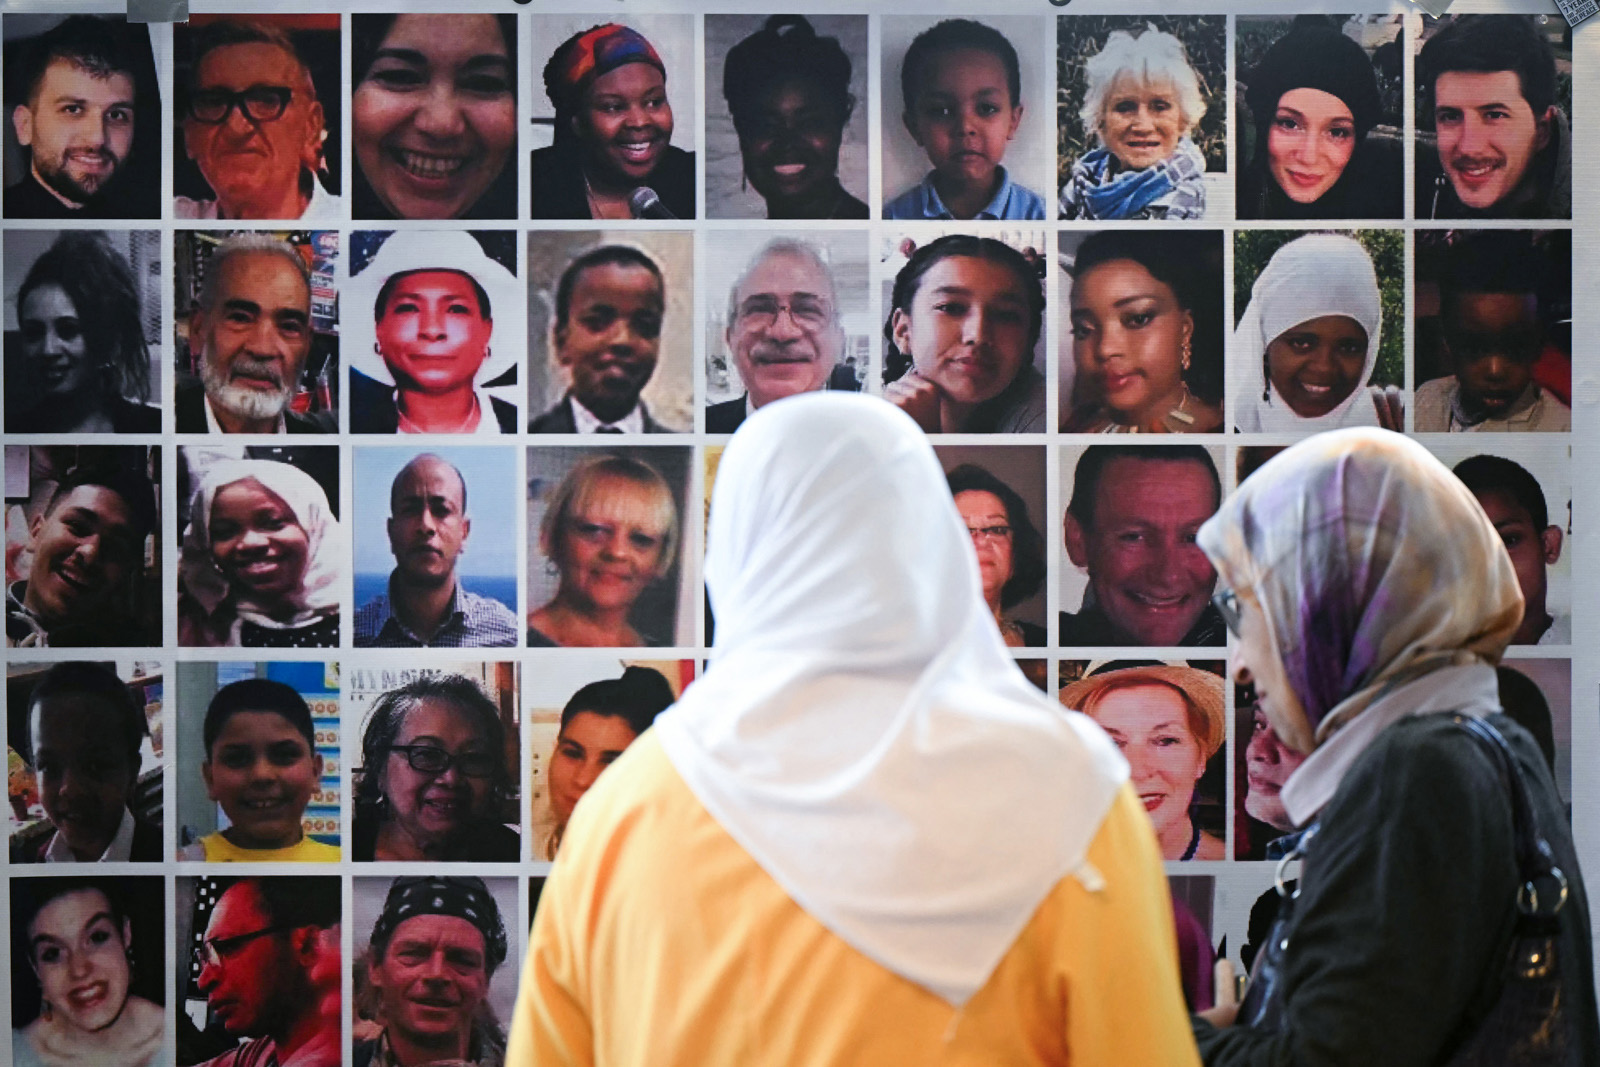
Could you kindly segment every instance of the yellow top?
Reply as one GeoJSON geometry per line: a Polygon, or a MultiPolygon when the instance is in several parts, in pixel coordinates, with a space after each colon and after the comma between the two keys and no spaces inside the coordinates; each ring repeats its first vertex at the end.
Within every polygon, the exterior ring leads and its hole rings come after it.
{"type": "Polygon", "coordinates": [[[229,842],[220,831],[201,838],[199,842],[204,846],[204,858],[206,862],[339,862],[341,852],[338,846],[317,841],[305,834],[295,845],[277,849],[253,849],[243,848],[229,842]]]}
{"type": "Polygon", "coordinates": [[[542,894],[511,1028],[506,1067],[598,1064],[613,1067],[715,1067],[915,1064],[940,1067],[1050,1064],[1199,1065],[1180,985],[1171,906],[1157,843],[1136,794],[1124,784],[1091,846],[1087,860],[1105,881],[1094,891],[1068,876],[1051,891],[983,988],[961,1010],[866,958],[805,913],[704,810],[648,732],[628,752],[627,786],[590,793],[542,894]]]}

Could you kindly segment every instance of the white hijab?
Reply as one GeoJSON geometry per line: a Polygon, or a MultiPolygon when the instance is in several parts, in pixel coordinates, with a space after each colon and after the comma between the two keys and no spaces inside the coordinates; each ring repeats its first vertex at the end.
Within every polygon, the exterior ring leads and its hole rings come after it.
{"type": "Polygon", "coordinates": [[[1115,747],[1089,719],[1052,703],[1025,679],[1006,650],[982,596],[974,553],[927,438],[906,415],[880,399],[818,392],[764,406],[745,422],[720,461],[710,515],[706,578],[718,625],[710,668],[656,724],[666,754],[707,810],[804,910],[864,955],[959,1007],[981,988],[1054,884],[1079,868],[1128,768],[1115,747]]]}
{"type": "Polygon", "coordinates": [[[1353,426],[1378,426],[1377,410],[1366,386],[1377,362],[1382,321],[1381,300],[1374,265],[1364,248],[1353,238],[1341,234],[1320,233],[1303,236],[1280,247],[1255,282],[1250,301],[1235,330],[1232,348],[1236,381],[1242,384],[1233,409],[1237,427],[1244,432],[1281,432],[1308,433],[1353,426]],[[1322,416],[1308,417],[1294,413],[1266,376],[1265,355],[1268,344],[1287,331],[1307,321],[1332,314],[1351,318],[1365,329],[1368,340],[1366,359],[1357,387],[1336,409],[1322,416]]]}
{"type": "Polygon", "coordinates": [[[287,463],[267,460],[224,460],[207,469],[194,495],[179,564],[180,587],[196,601],[208,616],[215,614],[232,595],[236,616],[274,630],[300,627],[339,611],[340,547],[339,526],[330,509],[323,488],[309,475],[287,463]],[[291,598],[296,609],[292,618],[283,622],[266,613],[266,609],[238,593],[213,560],[210,532],[211,511],[216,494],[229,485],[252,478],[285,502],[308,537],[308,560],[300,591],[291,598]]]}

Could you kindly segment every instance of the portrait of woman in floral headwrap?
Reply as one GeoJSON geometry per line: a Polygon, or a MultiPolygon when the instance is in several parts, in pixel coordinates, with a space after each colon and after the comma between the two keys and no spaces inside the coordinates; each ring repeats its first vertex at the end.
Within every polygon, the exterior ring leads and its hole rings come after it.
{"type": "Polygon", "coordinates": [[[656,49],[642,34],[621,24],[610,23],[587,29],[567,39],[555,51],[542,72],[547,94],[555,109],[554,143],[532,154],[532,218],[626,219],[644,216],[642,189],[653,190],[657,210],[678,218],[696,217],[695,155],[671,144],[674,122],[666,87],[666,68],[656,49]]]}

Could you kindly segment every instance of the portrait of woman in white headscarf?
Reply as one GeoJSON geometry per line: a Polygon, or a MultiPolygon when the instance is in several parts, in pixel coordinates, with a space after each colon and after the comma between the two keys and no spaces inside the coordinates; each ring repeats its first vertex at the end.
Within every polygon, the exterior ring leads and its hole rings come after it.
{"type": "Polygon", "coordinates": [[[1397,434],[1359,427],[1318,436],[1284,451],[1252,474],[1199,531],[1198,542],[1220,575],[1216,602],[1238,637],[1229,664],[1234,683],[1248,687],[1282,744],[1308,756],[1282,786],[1280,798],[1296,833],[1278,844],[1301,860],[1298,890],[1280,901],[1280,928],[1269,936],[1242,1009],[1223,1001],[1197,1019],[1194,1033],[1206,1064],[1600,1063],[1587,901],[1564,807],[1535,739],[1501,711],[1495,668],[1524,611],[1516,574],[1499,536],[1470,492],[1420,444],[1397,434]],[[1549,1054],[1523,1059],[1503,1051],[1508,1038],[1526,1038],[1549,1054]],[[1531,950],[1531,972],[1516,965],[1531,950]]]}
{"type": "MultiPolygon", "coordinates": [[[[1232,407],[1236,429],[1245,432],[1310,433],[1350,426],[1377,426],[1398,431],[1404,429],[1403,400],[1398,387],[1372,384],[1386,326],[1398,338],[1403,324],[1383,319],[1383,294],[1372,256],[1359,240],[1345,234],[1317,233],[1294,238],[1276,249],[1249,289],[1249,302],[1236,323],[1230,357],[1240,390],[1232,407]]],[[[1236,247],[1236,269],[1248,269],[1241,252],[1236,247]]],[[[1240,233],[1240,242],[1268,235],[1240,233]]],[[[1382,235],[1399,240],[1399,233],[1382,235]]]]}
{"type": "Polygon", "coordinates": [[[201,474],[182,541],[179,569],[179,644],[188,647],[334,647],[338,646],[342,544],[339,524],[329,505],[327,493],[315,479],[290,463],[256,459],[233,459],[216,462],[201,474]]]}
{"type": "Polygon", "coordinates": [[[776,1048],[802,1050],[789,1063],[1193,1063],[1193,1048],[1181,995],[1170,903],[1155,839],[1117,748],[1088,718],[1049,701],[1016,668],[984,599],[971,541],[925,433],[893,406],[865,395],[812,393],[768,404],[749,418],[721,456],[710,511],[705,578],[718,625],[709,667],[578,803],[539,902],[506,1063],[593,1062],[657,1067],[768,1062],[776,1048]],[[751,960],[761,960],[762,981],[750,981],[751,960]]]}

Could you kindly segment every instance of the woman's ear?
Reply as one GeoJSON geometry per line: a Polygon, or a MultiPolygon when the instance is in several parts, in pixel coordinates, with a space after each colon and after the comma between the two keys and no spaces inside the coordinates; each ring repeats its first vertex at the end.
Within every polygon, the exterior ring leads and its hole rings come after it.
{"type": "Polygon", "coordinates": [[[908,358],[912,355],[909,350],[910,338],[910,316],[903,308],[895,308],[892,314],[891,321],[891,334],[893,342],[900,353],[908,358]]]}

